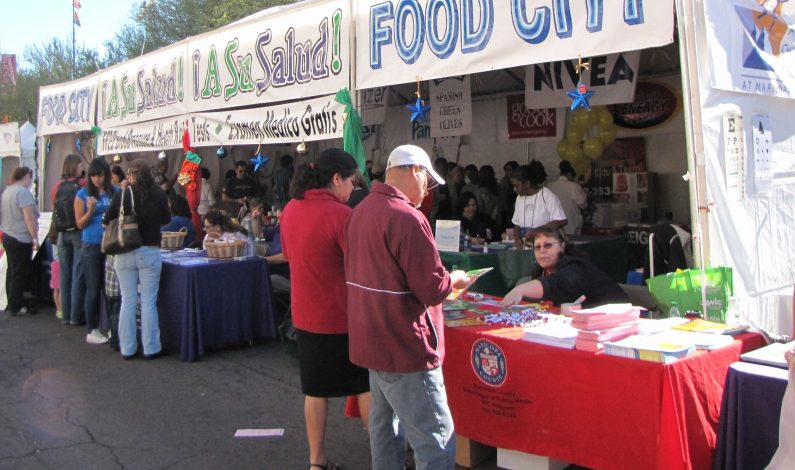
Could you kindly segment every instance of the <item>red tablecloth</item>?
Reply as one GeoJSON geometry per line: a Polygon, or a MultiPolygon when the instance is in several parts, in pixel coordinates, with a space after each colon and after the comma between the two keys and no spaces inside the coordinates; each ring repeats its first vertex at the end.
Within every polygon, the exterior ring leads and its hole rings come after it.
{"type": "Polygon", "coordinates": [[[447,350],[444,368],[445,382],[457,434],[485,444],[540,455],[599,469],[707,469],[711,467],[724,382],[729,364],[738,360],[740,353],[761,346],[764,340],[757,334],[743,334],[732,345],[708,353],[702,352],[668,365],[545,346],[520,340],[521,330],[514,328],[465,327],[445,329],[447,350]],[[482,379],[475,371],[481,369],[482,379]]]}

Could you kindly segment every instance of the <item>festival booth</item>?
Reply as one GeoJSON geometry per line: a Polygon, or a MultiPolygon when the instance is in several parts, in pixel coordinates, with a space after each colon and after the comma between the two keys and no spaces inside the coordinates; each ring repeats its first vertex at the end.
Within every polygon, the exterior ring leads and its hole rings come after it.
{"type": "MultiPolygon", "coordinates": [[[[716,243],[730,233],[721,230],[714,212],[721,211],[737,230],[748,231],[746,244],[768,255],[757,259],[758,270],[736,286],[732,302],[757,304],[759,293],[742,285],[761,273],[766,256],[775,256],[776,288],[793,283],[790,243],[783,231],[762,216],[770,211],[768,202],[749,200],[740,213],[750,216],[738,224],[732,207],[711,196],[712,184],[725,189],[723,166],[719,160],[711,170],[708,161],[722,156],[721,121],[716,119],[711,150],[692,145],[702,118],[692,85],[711,86],[715,76],[700,78],[695,65],[707,63],[704,38],[692,39],[692,13],[703,6],[684,1],[562,2],[532,7],[524,2],[405,2],[372,0],[357,4],[356,81],[365,128],[365,146],[374,162],[384,163],[391,147],[411,142],[459,164],[493,165],[498,171],[506,161],[541,161],[553,179],[560,158],[568,159],[587,183],[590,198],[599,205],[591,218],[603,233],[624,233],[630,244],[643,245],[658,218],[693,227],[696,266],[726,265],[737,269],[736,259],[749,254],[733,243],[716,243]],[[750,232],[770,232],[771,243],[760,248],[750,232]],[[578,106],[589,91],[592,116],[578,106]],[[675,4],[678,8],[678,35],[674,27],[675,4]],[[698,43],[699,57],[689,55],[698,43]],[[590,69],[578,68],[586,60],[590,69]]],[[[473,441],[499,448],[498,465],[507,468],[554,468],[554,459],[597,468],[707,468],[712,464],[724,381],[728,368],[741,352],[761,346],[760,336],[752,334],[715,351],[698,353],[670,364],[656,364],[581,351],[560,350],[523,341],[521,329],[496,325],[446,327],[445,384],[459,439],[458,464],[476,465],[473,441]]],[[[777,217],[789,214],[791,186],[772,190],[780,199],[777,217]]],[[[791,130],[783,128],[778,151],[791,152],[791,130]]],[[[641,246],[626,266],[636,269],[646,247],[641,246]]],[[[791,177],[792,164],[782,165],[783,176],[791,177]]],[[[787,105],[781,101],[765,110],[787,105]]],[[[740,316],[755,317],[745,309],[740,316]]],[[[721,96],[724,103],[737,97],[721,96]]]]}
{"type": "MultiPolygon", "coordinates": [[[[192,209],[196,207],[201,189],[201,167],[209,168],[215,188],[223,188],[224,174],[237,160],[252,164],[256,178],[267,181],[280,154],[295,154],[297,145],[315,150],[325,145],[341,146],[346,114],[351,105],[347,90],[350,86],[349,20],[347,1],[319,0],[266,10],[220,29],[191,38],[112,67],[76,83],[61,85],[77,92],[91,83],[90,108],[96,108],[96,124],[89,123],[76,130],[84,131],[81,148],[125,168],[136,158],[143,157],[154,162],[159,154],[169,161],[168,179],[177,176],[192,209]]],[[[164,256],[159,302],[164,346],[179,352],[183,360],[195,360],[209,348],[275,335],[268,269],[264,260],[257,258],[242,260],[217,260],[176,254],[164,256]]],[[[60,163],[75,141],[67,137],[65,147],[52,147],[57,138],[49,137],[47,180],[53,183],[60,170],[60,163]]],[[[61,92],[60,103],[71,101],[57,88],[42,95],[61,92]]]]}

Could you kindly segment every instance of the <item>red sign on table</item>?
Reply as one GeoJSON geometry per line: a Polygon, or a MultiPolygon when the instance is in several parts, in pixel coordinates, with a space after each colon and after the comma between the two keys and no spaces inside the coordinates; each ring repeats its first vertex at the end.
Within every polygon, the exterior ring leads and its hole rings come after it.
{"type": "Polygon", "coordinates": [[[541,138],[556,137],[557,131],[556,108],[538,109],[529,109],[525,107],[525,95],[511,95],[506,98],[507,106],[507,118],[508,136],[510,139],[525,138],[541,138]]]}

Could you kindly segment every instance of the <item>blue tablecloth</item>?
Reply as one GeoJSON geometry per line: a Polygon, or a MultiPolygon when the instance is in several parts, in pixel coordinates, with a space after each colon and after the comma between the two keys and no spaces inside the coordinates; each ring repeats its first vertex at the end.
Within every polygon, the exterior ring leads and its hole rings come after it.
{"type": "Polygon", "coordinates": [[[779,438],[779,421],[783,398],[788,382],[788,370],[742,362],[738,362],[730,365],[725,384],[718,431],[717,444],[713,469],[718,470],[728,469],[747,470],[764,469],[770,461],[778,448],[779,438]]]}
{"type": "Polygon", "coordinates": [[[276,327],[272,308],[270,278],[266,262],[261,258],[252,258],[241,260],[208,260],[203,252],[186,256],[181,251],[174,257],[164,257],[158,301],[161,330],[161,342],[172,351],[179,351],[182,361],[195,361],[209,349],[265,337],[276,337],[276,327]]]}

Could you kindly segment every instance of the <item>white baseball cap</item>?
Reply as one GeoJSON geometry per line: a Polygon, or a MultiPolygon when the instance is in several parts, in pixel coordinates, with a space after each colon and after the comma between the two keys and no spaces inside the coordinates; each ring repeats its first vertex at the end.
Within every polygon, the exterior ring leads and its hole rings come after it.
{"type": "Polygon", "coordinates": [[[395,167],[411,165],[415,165],[423,167],[434,179],[439,184],[445,184],[445,180],[435,172],[428,155],[422,148],[414,145],[402,145],[395,148],[389,155],[386,169],[388,170],[395,167]]]}

